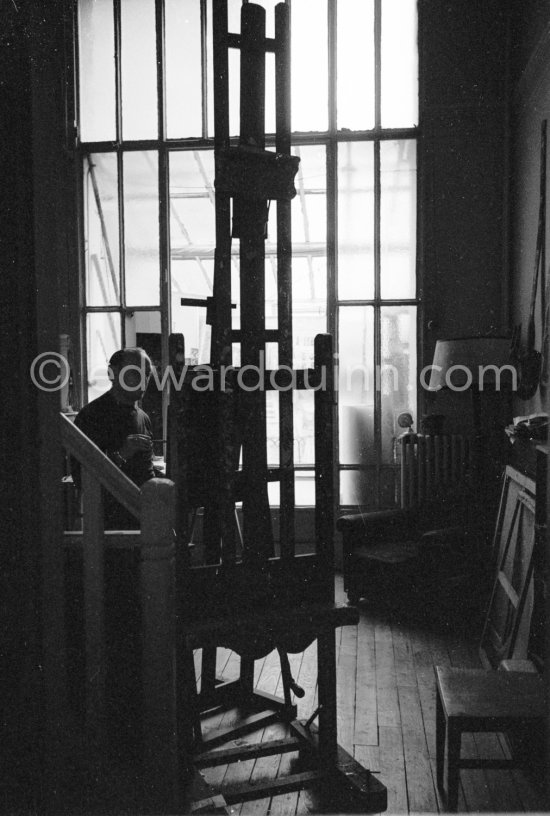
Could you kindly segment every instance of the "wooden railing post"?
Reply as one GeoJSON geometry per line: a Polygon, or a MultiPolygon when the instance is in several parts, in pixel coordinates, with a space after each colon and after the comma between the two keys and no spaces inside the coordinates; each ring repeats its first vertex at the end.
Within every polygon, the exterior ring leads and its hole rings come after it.
{"type": "Polygon", "coordinates": [[[178,777],[176,715],[175,653],[175,484],[167,479],[153,479],[142,485],[141,545],[142,651],[144,768],[144,794],[149,804],[166,812],[176,808],[178,799],[178,777]]]}
{"type": "Polygon", "coordinates": [[[89,762],[88,767],[91,778],[101,779],[100,766],[105,753],[105,668],[106,662],[104,620],[104,533],[103,506],[101,486],[95,477],[84,467],[82,473],[83,501],[83,569],[86,691],[86,737],[89,762]]]}

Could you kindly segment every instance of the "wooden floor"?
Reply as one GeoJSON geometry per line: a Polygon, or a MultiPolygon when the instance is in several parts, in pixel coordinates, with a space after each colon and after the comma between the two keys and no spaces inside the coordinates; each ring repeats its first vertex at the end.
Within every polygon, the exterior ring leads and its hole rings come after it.
{"type": "MultiPolygon", "coordinates": [[[[337,630],[338,726],[340,744],[381,779],[388,789],[388,814],[433,813],[446,811],[435,785],[435,724],[434,665],[479,666],[475,639],[479,633],[476,625],[419,625],[404,622],[402,614],[375,611],[363,605],[359,625],[337,630]]],[[[542,794],[521,770],[462,770],[458,811],[494,813],[545,812],[542,794]]],[[[215,786],[270,778],[288,771],[293,755],[258,759],[202,771],[207,781],[215,786]]],[[[293,815],[319,812],[312,794],[304,791],[246,803],[231,810],[236,814],[293,815]]],[[[295,678],[306,690],[305,698],[297,701],[299,718],[308,718],[316,706],[316,648],[314,643],[305,653],[290,657],[295,678]]],[[[463,753],[498,757],[508,752],[503,735],[465,735],[463,742],[463,753]]],[[[256,686],[268,692],[281,693],[280,667],[276,653],[256,662],[256,686]]],[[[228,650],[218,649],[218,670],[227,680],[237,677],[240,659],[228,650]]],[[[206,722],[205,733],[229,726],[237,712],[227,712],[206,722]]],[[[244,739],[248,742],[284,737],[284,726],[277,725],[244,739]]],[[[337,600],[346,601],[339,576],[336,583],[337,600]]]]}

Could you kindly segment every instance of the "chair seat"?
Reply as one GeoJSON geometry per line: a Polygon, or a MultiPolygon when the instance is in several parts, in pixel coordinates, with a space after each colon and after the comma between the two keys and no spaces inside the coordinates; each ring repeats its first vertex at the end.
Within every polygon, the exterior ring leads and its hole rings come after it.
{"type": "Polygon", "coordinates": [[[181,632],[190,648],[199,648],[211,645],[224,646],[242,655],[251,655],[257,658],[265,655],[278,646],[291,653],[302,651],[316,638],[320,630],[326,631],[348,625],[357,625],[359,618],[358,610],[350,606],[329,602],[325,603],[306,603],[283,608],[251,610],[249,614],[238,613],[221,619],[210,619],[206,618],[201,621],[189,621],[182,625],[181,632]]]}
{"type": "Polygon", "coordinates": [[[419,554],[419,546],[418,542],[412,541],[404,541],[400,542],[392,542],[361,546],[356,549],[353,554],[354,559],[374,561],[390,564],[402,564],[417,558],[419,554]]]}
{"type": "Polygon", "coordinates": [[[519,759],[461,758],[461,739],[464,732],[486,732],[524,730],[532,743],[540,732],[544,720],[546,707],[544,682],[540,676],[531,672],[512,672],[476,669],[467,669],[436,666],[436,766],[438,787],[444,795],[445,756],[447,769],[447,809],[452,812],[457,811],[459,774],[461,768],[482,768],[501,769],[517,767],[519,759]]]}
{"type": "Polygon", "coordinates": [[[492,670],[453,668],[437,666],[436,671],[438,687],[446,717],[464,720],[486,720],[488,725],[506,721],[506,726],[512,721],[533,719],[537,720],[545,715],[545,705],[544,684],[540,675],[529,672],[499,672],[492,670]]]}

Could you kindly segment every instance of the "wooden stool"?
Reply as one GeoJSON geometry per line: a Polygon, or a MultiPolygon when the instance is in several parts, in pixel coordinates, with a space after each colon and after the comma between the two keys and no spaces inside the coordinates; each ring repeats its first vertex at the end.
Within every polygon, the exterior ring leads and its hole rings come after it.
{"type": "Polygon", "coordinates": [[[436,674],[436,752],[437,784],[444,796],[444,770],[445,742],[447,742],[447,806],[449,811],[457,811],[459,768],[481,768],[502,769],[516,767],[519,763],[513,759],[460,759],[462,732],[500,732],[519,727],[541,727],[545,714],[545,701],[544,684],[541,676],[526,672],[505,672],[486,670],[454,668],[437,666],[435,670],[436,674]]]}

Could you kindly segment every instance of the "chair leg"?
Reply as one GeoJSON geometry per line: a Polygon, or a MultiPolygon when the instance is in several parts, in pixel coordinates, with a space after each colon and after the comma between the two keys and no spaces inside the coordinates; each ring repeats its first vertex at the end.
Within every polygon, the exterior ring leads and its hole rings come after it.
{"type": "Polygon", "coordinates": [[[461,730],[452,720],[448,720],[447,725],[447,765],[448,771],[447,788],[448,792],[447,797],[447,807],[450,812],[456,812],[458,807],[459,762],[461,747],[461,730]]]}

